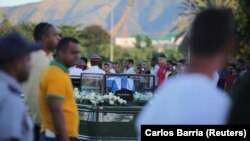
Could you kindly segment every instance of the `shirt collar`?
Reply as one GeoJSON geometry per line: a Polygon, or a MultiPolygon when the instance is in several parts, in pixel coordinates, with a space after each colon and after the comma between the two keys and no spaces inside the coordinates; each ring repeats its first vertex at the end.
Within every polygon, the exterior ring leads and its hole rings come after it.
{"type": "Polygon", "coordinates": [[[67,67],[55,60],[53,60],[50,62],[50,66],[57,66],[58,67],[65,72],[69,72],[69,69],[67,67]]]}
{"type": "Polygon", "coordinates": [[[0,80],[7,84],[7,85],[10,90],[11,91],[16,93],[21,94],[22,92],[21,86],[19,82],[11,76],[3,71],[0,71],[0,80]]]}
{"type": "Polygon", "coordinates": [[[100,69],[99,66],[92,66],[92,69],[100,69]]]}

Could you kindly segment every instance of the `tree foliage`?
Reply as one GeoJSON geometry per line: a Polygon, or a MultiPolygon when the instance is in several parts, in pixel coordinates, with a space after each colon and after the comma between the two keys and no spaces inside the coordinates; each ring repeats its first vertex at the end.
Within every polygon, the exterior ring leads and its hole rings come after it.
{"type": "MultiPolygon", "coordinates": [[[[73,37],[77,38],[80,42],[81,46],[81,52],[82,56],[90,57],[92,53],[100,56],[104,61],[108,61],[110,54],[110,37],[108,33],[101,27],[97,25],[90,26],[82,29],[80,25],[71,26],[69,25],[59,25],[58,28],[59,35],[62,37],[73,37]]],[[[122,48],[118,46],[114,46],[114,61],[123,64],[125,59],[131,58],[135,60],[135,61],[140,60],[140,61],[144,60],[149,62],[151,57],[156,57],[160,54],[156,48],[152,47],[152,39],[148,36],[142,37],[138,34],[137,39],[138,47],[132,48],[122,48]],[[142,47],[140,43],[144,42],[146,47],[142,47]]],[[[33,40],[33,31],[36,24],[28,22],[18,24],[13,26],[6,16],[0,22],[0,35],[4,35],[6,33],[15,31],[20,33],[24,36],[30,40],[33,40]]],[[[169,60],[178,61],[176,60],[183,59],[183,55],[179,52],[178,52],[177,48],[167,49],[163,50],[163,53],[165,53],[169,60]]]]}

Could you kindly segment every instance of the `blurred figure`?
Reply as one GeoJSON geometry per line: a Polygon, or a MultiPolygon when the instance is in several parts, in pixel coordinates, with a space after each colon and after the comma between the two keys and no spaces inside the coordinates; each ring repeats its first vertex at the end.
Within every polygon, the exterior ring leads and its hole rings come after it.
{"type": "Polygon", "coordinates": [[[40,141],[56,141],[60,140],[65,141],[75,141],[78,136],[79,119],[78,110],[76,104],[71,81],[69,75],[69,68],[75,65],[80,58],[80,45],[78,40],[74,38],[64,38],[59,41],[57,48],[57,53],[56,59],[51,62],[49,67],[44,71],[40,80],[39,95],[39,105],[41,116],[42,121],[41,130],[40,141]]]}
{"type": "Polygon", "coordinates": [[[33,141],[33,124],[30,118],[26,112],[25,106],[21,100],[22,89],[21,88],[20,83],[27,81],[31,68],[31,58],[30,53],[34,51],[38,50],[42,48],[41,44],[32,44],[18,34],[16,33],[12,33],[7,35],[0,38],[0,87],[1,91],[0,98],[0,128],[1,126],[0,135],[0,141],[33,141]]]}
{"type": "Polygon", "coordinates": [[[121,73],[120,69],[120,65],[118,63],[114,63],[113,67],[116,73],[121,73]]]}
{"type": "Polygon", "coordinates": [[[177,62],[176,71],[178,74],[182,74],[184,72],[185,66],[185,60],[183,59],[181,60],[180,60],[177,62]]]}
{"type": "MultiPolygon", "coordinates": [[[[150,74],[155,76],[155,85],[157,88],[158,84],[158,78],[157,73],[159,69],[159,67],[158,63],[157,58],[153,57],[152,59],[151,57],[151,64],[150,62],[151,68],[150,74]]],[[[153,79],[151,79],[150,84],[151,87],[153,84],[153,79]]]]}
{"type": "Polygon", "coordinates": [[[105,63],[103,66],[103,67],[102,71],[103,70],[107,73],[105,74],[112,73],[109,71],[111,71],[109,66],[108,63],[105,63]]]}
{"type": "Polygon", "coordinates": [[[218,70],[225,61],[227,57],[232,51],[234,47],[234,18],[232,12],[228,9],[207,9],[197,15],[192,24],[189,40],[190,57],[190,61],[184,73],[176,77],[171,78],[168,82],[163,84],[157,91],[154,97],[145,108],[140,115],[137,121],[138,135],[140,135],[140,125],[145,124],[225,124],[228,113],[231,103],[229,96],[224,92],[215,87],[213,81],[213,73],[218,70]],[[164,107],[164,110],[161,108],[164,107]]]}
{"type": "Polygon", "coordinates": [[[248,72],[243,79],[238,82],[239,83],[238,87],[233,94],[236,97],[233,99],[233,103],[229,118],[228,123],[231,124],[238,124],[236,125],[243,124],[250,124],[250,113],[249,109],[250,105],[250,94],[249,96],[250,88],[250,73],[248,72]]]}
{"type": "Polygon", "coordinates": [[[76,64],[76,65],[70,68],[69,71],[71,78],[79,78],[80,77],[82,72],[87,68],[87,65],[83,59],[79,59],[76,64]]]}
{"type": "Polygon", "coordinates": [[[136,74],[143,74],[142,66],[142,62],[141,61],[137,61],[136,66],[136,74]]]}
{"type": "Polygon", "coordinates": [[[225,78],[224,90],[229,93],[231,94],[231,89],[234,82],[237,78],[238,76],[238,71],[235,66],[236,65],[229,65],[227,68],[227,72],[228,72],[226,77],[225,78]]]}
{"type": "Polygon", "coordinates": [[[34,40],[37,42],[41,42],[43,46],[42,50],[35,52],[31,54],[31,58],[32,68],[29,79],[26,84],[25,82],[24,85],[24,99],[29,113],[35,125],[34,127],[35,141],[38,141],[39,139],[41,120],[38,104],[38,98],[39,80],[43,71],[49,66],[49,62],[53,60],[53,56],[52,52],[55,51],[59,38],[58,34],[54,26],[48,23],[40,23],[35,27],[34,32],[34,40]]]}
{"type": "Polygon", "coordinates": [[[158,84],[159,86],[163,83],[165,79],[166,73],[169,69],[167,62],[167,59],[165,55],[163,53],[161,56],[160,54],[159,61],[160,67],[157,73],[158,80],[158,84]]]}
{"type": "Polygon", "coordinates": [[[90,60],[91,64],[92,67],[82,72],[85,73],[92,73],[101,74],[105,74],[105,70],[104,72],[101,68],[100,70],[99,64],[100,66],[101,58],[99,56],[96,55],[92,56],[90,60]]]}
{"type": "Polygon", "coordinates": [[[113,62],[109,61],[107,63],[110,70],[110,73],[116,73],[113,67],[113,62]]]}
{"type": "Polygon", "coordinates": [[[150,73],[147,62],[146,61],[142,61],[142,70],[143,74],[150,74],[150,73]]]}
{"type": "Polygon", "coordinates": [[[131,59],[127,59],[125,62],[125,67],[124,74],[136,74],[135,69],[133,67],[134,61],[131,59]]]}

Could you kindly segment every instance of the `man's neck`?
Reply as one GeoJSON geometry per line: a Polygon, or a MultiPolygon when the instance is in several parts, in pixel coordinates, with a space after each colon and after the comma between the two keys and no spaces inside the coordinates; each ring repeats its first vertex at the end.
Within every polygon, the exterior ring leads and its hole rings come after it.
{"type": "Polygon", "coordinates": [[[45,55],[47,55],[51,54],[51,50],[48,49],[50,48],[44,45],[42,50],[47,54],[45,55]]]}
{"type": "Polygon", "coordinates": [[[191,63],[187,66],[186,72],[189,73],[199,73],[205,75],[211,79],[213,79],[213,75],[215,71],[216,71],[212,65],[209,64],[213,64],[212,63],[205,61],[204,61],[201,59],[196,59],[189,62],[191,63]]]}
{"type": "Polygon", "coordinates": [[[58,58],[54,59],[61,64],[68,68],[70,68],[70,67],[64,64],[63,61],[58,58]]]}

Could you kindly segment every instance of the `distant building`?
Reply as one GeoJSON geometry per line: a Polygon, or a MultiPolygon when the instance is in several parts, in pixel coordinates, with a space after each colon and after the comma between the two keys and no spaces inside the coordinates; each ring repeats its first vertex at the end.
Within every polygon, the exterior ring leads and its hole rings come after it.
{"type": "MultiPolygon", "coordinates": [[[[174,34],[168,34],[166,35],[165,35],[163,39],[156,39],[152,40],[152,46],[156,48],[170,48],[175,47],[179,45],[175,38],[177,36],[174,34]]],[[[115,39],[115,45],[119,46],[123,48],[133,48],[135,47],[136,39],[135,37],[118,37],[116,38],[115,39]]],[[[141,44],[142,47],[145,47],[146,45],[144,41],[142,41],[141,44]]]]}
{"type": "Polygon", "coordinates": [[[132,37],[119,37],[115,38],[115,45],[119,46],[123,48],[134,48],[135,42],[136,44],[136,39],[132,37]]]}

